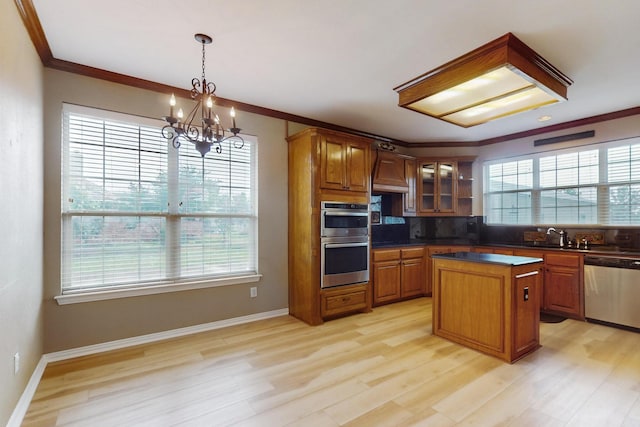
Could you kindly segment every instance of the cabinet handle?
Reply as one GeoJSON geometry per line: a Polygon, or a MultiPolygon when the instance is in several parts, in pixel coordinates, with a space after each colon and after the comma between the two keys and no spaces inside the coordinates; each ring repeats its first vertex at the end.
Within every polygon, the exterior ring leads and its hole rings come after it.
{"type": "Polygon", "coordinates": [[[342,302],[346,302],[350,300],[350,297],[343,297],[342,300],[342,302]]]}

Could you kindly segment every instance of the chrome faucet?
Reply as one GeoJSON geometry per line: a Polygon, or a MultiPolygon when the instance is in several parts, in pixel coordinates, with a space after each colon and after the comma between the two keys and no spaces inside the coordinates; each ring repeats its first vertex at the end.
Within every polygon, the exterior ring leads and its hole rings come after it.
{"type": "Polygon", "coordinates": [[[566,242],[566,231],[562,230],[558,231],[555,228],[551,227],[547,230],[546,234],[549,235],[553,232],[559,235],[560,239],[559,240],[559,246],[564,249],[566,242]]]}

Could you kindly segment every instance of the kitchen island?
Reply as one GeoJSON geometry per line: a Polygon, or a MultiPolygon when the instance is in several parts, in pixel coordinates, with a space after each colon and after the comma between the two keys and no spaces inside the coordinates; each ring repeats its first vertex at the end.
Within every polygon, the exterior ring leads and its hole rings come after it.
{"type": "Polygon", "coordinates": [[[433,284],[433,334],[512,363],[539,348],[539,302],[541,287],[543,259],[539,258],[470,252],[433,254],[432,276],[433,284]]]}

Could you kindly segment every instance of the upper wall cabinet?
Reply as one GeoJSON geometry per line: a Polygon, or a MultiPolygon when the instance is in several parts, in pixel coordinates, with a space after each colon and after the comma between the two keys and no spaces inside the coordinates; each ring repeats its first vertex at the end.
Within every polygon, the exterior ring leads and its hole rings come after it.
{"type": "Polygon", "coordinates": [[[472,168],[473,158],[464,158],[457,159],[419,159],[417,163],[417,206],[419,215],[429,216],[452,215],[464,216],[472,214],[472,168]]]}
{"type": "Polygon", "coordinates": [[[370,182],[370,141],[365,141],[331,133],[320,133],[320,142],[321,155],[320,164],[320,185],[323,189],[348,191],[368,193],[370,182]]]}
{"type": "Polygon", "coordinates": [[[456,197],[457,181],[456,183],[457,169],[457,162],[448,160],[438,161],[426,160],[424,159],[420,161],[418,169],[418,209],[421,214],[452,214],[456,212],[457,202],[456,197]]]}

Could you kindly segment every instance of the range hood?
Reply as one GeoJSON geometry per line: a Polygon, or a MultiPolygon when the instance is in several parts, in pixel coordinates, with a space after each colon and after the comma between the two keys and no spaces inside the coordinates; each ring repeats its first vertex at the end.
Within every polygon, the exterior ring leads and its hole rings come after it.
{"type": "Polygon", "coordinates": [[[372,182],[372,189],[373,193],[409,193],[409,183],[408,185],[405,163],[405,159],[414,160],[411,157],[394,153],[393,152],[377,150],[373,171],[372,182]]]}

